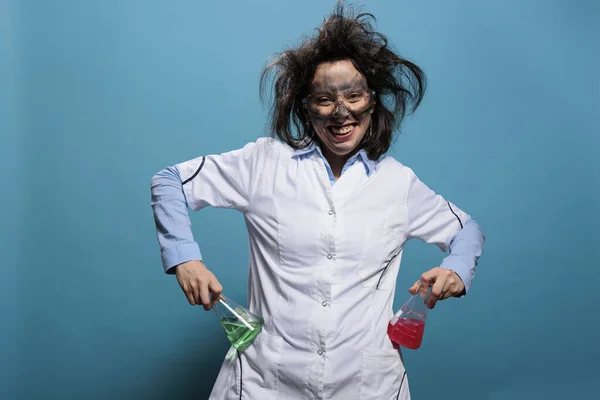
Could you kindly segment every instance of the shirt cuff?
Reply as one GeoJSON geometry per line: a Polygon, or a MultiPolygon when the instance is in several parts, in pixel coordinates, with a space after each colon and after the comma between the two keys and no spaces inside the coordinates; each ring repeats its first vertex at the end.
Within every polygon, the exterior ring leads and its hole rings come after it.
{"type": "Polygon", "coordinates": [[[175,269],[174,267],[184,262],[195,260],[202,261],[202,256],[198,244],[194,242],[186,242],[167,247],[161,252],[161,256],[165,273],[170,274],[175,274],[175,269]]]}
{"type": "Polygon", "coordinates": [[[460,278],[464,284],[464,290],[462,294],[457,297],[463,297],[469,292],[472,280],[473,280],[475,272],[474,263],[473,257],[466,256],[460,255],[452,255],[452,254],[443,259],[440,268],[451,270],[455,272],[460,278]]]}

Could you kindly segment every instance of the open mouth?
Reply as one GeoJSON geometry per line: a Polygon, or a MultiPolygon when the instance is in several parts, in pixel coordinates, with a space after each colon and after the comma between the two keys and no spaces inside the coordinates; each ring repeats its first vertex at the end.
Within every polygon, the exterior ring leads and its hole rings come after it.
{"type": "Polygon", "coordinates": [[[331,133],[337,136],[345,136],[351,134],[357,125],[358,124],[347,124],[349,125],[339,126],[329,126],[328,129],[331,133]]]}

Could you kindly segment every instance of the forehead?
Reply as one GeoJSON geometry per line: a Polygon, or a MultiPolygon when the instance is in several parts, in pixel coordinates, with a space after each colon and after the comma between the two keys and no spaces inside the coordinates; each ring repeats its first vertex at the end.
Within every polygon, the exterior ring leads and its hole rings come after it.
{"type": "Polygon", "coordinates": [[[312,90],[342,90],[359,86],[366,87],[366,79],[354,66],[349,60],[341,60],[340,61],[326,62],[319,64],[316,69],[315,74],[311,83],[312,90]]]}

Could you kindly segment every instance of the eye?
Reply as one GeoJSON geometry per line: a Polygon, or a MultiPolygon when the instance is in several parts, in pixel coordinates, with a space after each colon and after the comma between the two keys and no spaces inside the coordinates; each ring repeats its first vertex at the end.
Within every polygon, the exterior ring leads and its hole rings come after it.
{"type": "Polygon", "coordinates": [[[348,100],[353,101],[357,101],[359,100],[363,97],[361,93],[357,92],[353,92],[348,96],[348,100]]]}
{"type": "Polygon", "coordinates": [[[317,104],[322,105],[329,105],[331,103],[331,99],[330,99],[326,97],[320,97],[316,99],[317,103],[317,104]]]}

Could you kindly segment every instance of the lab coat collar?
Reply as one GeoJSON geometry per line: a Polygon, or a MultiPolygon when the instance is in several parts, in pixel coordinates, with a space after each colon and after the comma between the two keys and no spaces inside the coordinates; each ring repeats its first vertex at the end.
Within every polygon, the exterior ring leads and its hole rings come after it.
{"type": "MultiPolygon", "coordinates": [[[[357,153],[348,160],[346,164],[349,165],[353,164],[356,160],[360,160],[365,166],[367,171],[367,175],[370,176],[375,172],[377,166],[377,162],[368,158],[367,152],[363,149],[360,149],[357,153]]],[[[292,156],[295,157],[299,157],[305,155],[309,155],[316,152],[321,157],[325,160],[325,158],[319,145],[315,140],[311,140],[308,145],[303,148],[295,150],[292,156]]]]}

